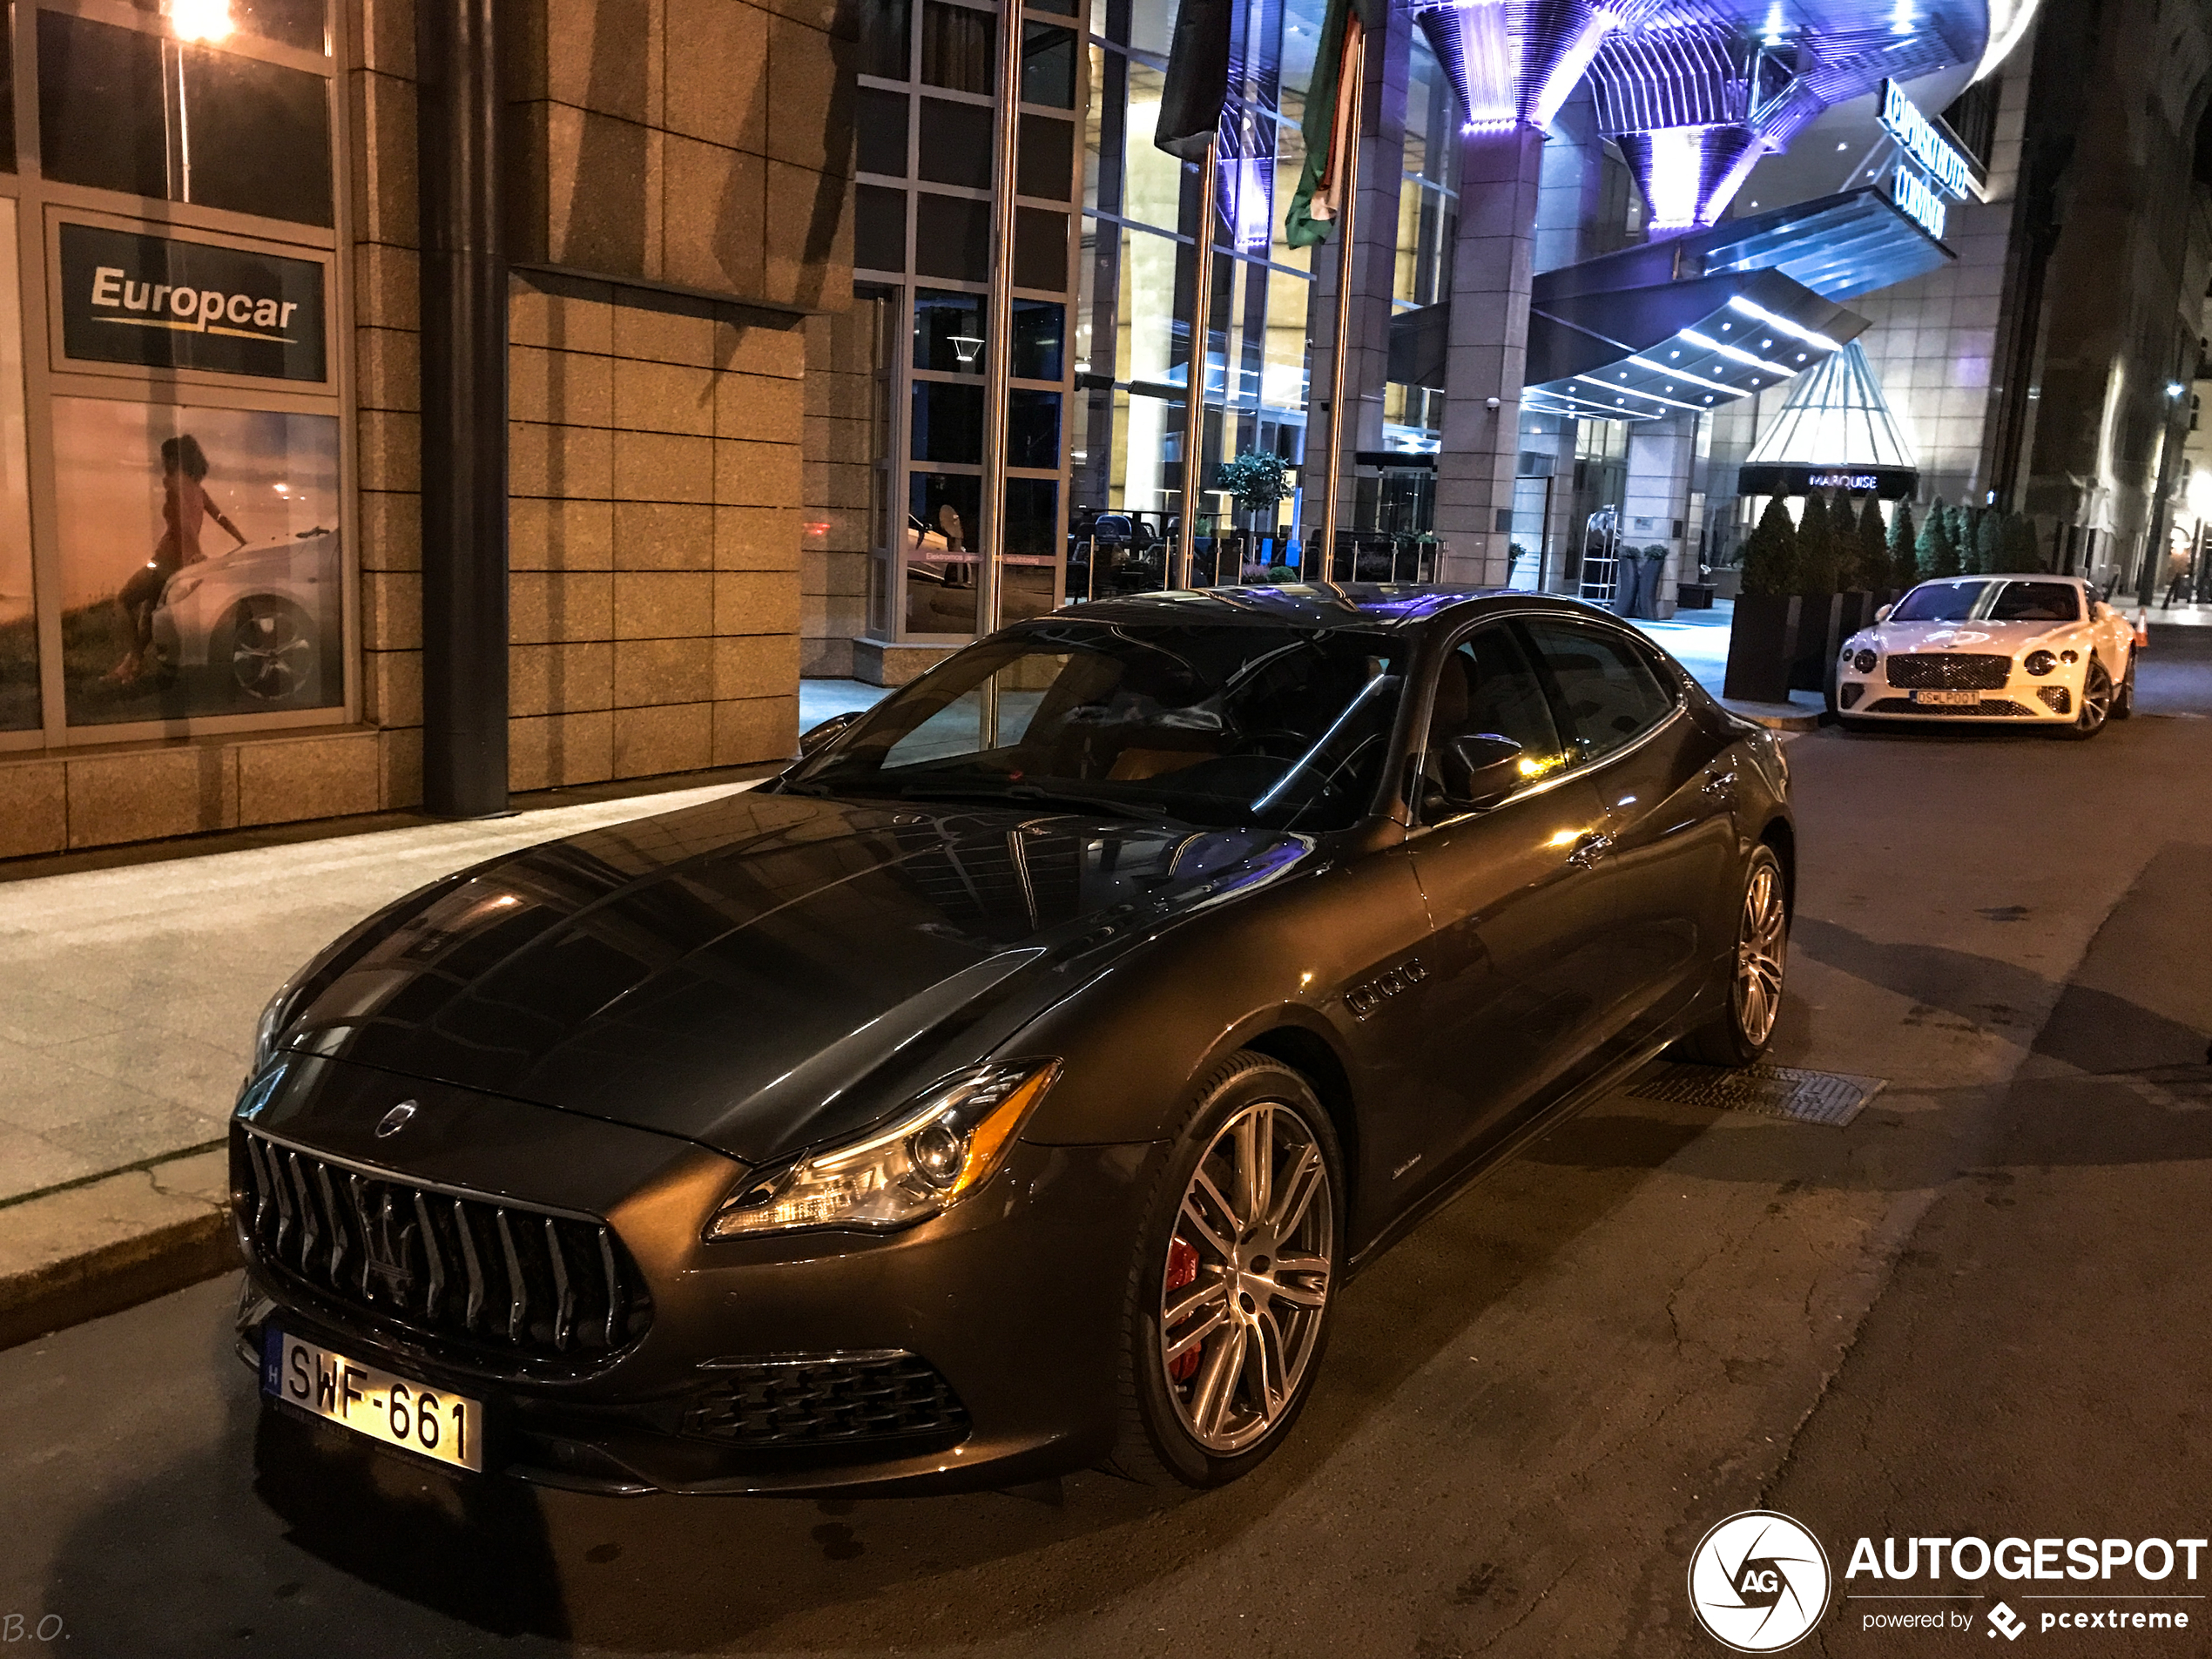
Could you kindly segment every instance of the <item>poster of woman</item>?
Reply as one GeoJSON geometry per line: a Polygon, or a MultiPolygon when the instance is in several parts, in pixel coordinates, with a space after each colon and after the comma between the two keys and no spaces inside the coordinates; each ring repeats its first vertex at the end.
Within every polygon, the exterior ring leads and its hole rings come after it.
{"type": "Polygon", "coordinates": [[[107,724],[331,706],[342,702],[342,565],[339,537],[337,423],[327,416],[57,398],[55,435],[63,595],[64,677],[71,725],[107,724]]]}

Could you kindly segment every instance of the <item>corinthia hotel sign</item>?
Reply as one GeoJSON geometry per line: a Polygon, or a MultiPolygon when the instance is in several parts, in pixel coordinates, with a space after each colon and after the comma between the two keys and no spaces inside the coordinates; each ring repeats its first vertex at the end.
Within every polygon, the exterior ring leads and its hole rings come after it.
{"type": "Polygon", "coordinates": [[[317,262],[80,224],[59,225],[64,353],[70,359],[317,382],[326,381],[323,266],[317,262]]]}
{"type": "Polygon", "coordinates": [[[1943,237],[1947,215],[1946,198],[1966,200],[1972,188],[1972,169],[1966,157],[1943,137],[1895,81],[1885,80],[1881,87],[1881,124],[1903,152],[1891,178],[1890,194],[1896,206],[1939,241],[1943,237]]]}

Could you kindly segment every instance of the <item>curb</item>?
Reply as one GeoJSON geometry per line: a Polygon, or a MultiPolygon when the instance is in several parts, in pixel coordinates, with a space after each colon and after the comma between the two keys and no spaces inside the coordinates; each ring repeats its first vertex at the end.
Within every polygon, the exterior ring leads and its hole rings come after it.
{"type": "Polygon", "coordinates": [[[227,1152],[219,1150],[191,1154],[30,1197],[0,1209],[0,1350],[127,1308],[234,1270],[239,1264],[227,1214],[227,1152]]]}
{"type": "Polygon", "coordinates": [[[1729,712],[1749,722],[1778,731],[1812,732],[1831,719],[1825,711],[1796,704],[1781,705],[1737,699],[1720,698],[1723,705],[1729,712]]]}

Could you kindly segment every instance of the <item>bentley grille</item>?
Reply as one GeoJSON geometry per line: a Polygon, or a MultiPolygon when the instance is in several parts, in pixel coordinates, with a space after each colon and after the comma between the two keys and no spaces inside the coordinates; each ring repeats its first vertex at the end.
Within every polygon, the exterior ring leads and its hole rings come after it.
{"type": "Polygon", "coordinates": [[[1898,654],[1887,658],[1887,680],[1892,686],[1904,689],[2000,690],[2006,686],[2011,671],[2011,659],[2004,655],[1959,653],[1898,654]]]}
{"type": "Polygon", "coordinates": [[[652,1315],[650,1297],[611,1229],[599,1221],[409,1183],[401,1177],[316,1157],[239,1127],[233,1158],[239,1227],[260,1260],[353,1308],[487,1354],[512,1359],[589,1359],[625,1346],[645,1331],[652,1315]]]}

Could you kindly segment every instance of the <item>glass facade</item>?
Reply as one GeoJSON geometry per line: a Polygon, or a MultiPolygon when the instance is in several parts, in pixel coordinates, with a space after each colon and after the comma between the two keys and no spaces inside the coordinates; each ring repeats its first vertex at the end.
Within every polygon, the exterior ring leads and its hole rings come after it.
{"type": "Polygon", "coordinates": [[[1057,0],[994,7],[925,0],[880,9],[863,50],[857,115],[856,280],[887,317],[879,368],[886,416],[876,462],[880,502],[869,588],[871,631],[887,641],[951,642],[977,631],[979,601],[995,574],[1002,619],[1048,611],[1062,601],[1071,368],[1069,352],[1078,112],[1084,105],[1085,64],[1074,20],[1057,0]],[[981,565],[996,550],[996,573],[981,565]]]}
{"type": "Polygon", "coordinates": [[[351,419],[341,398],[343,315],[331,26],[324,0],[233,0],[227,5],[55,3],[13,7],[9,48],[27,60],[32,98],[9,111],[0,201],[0,746],[20,747],[342,720],[348,707],[353,569],[347,482],[351,419]]]}

